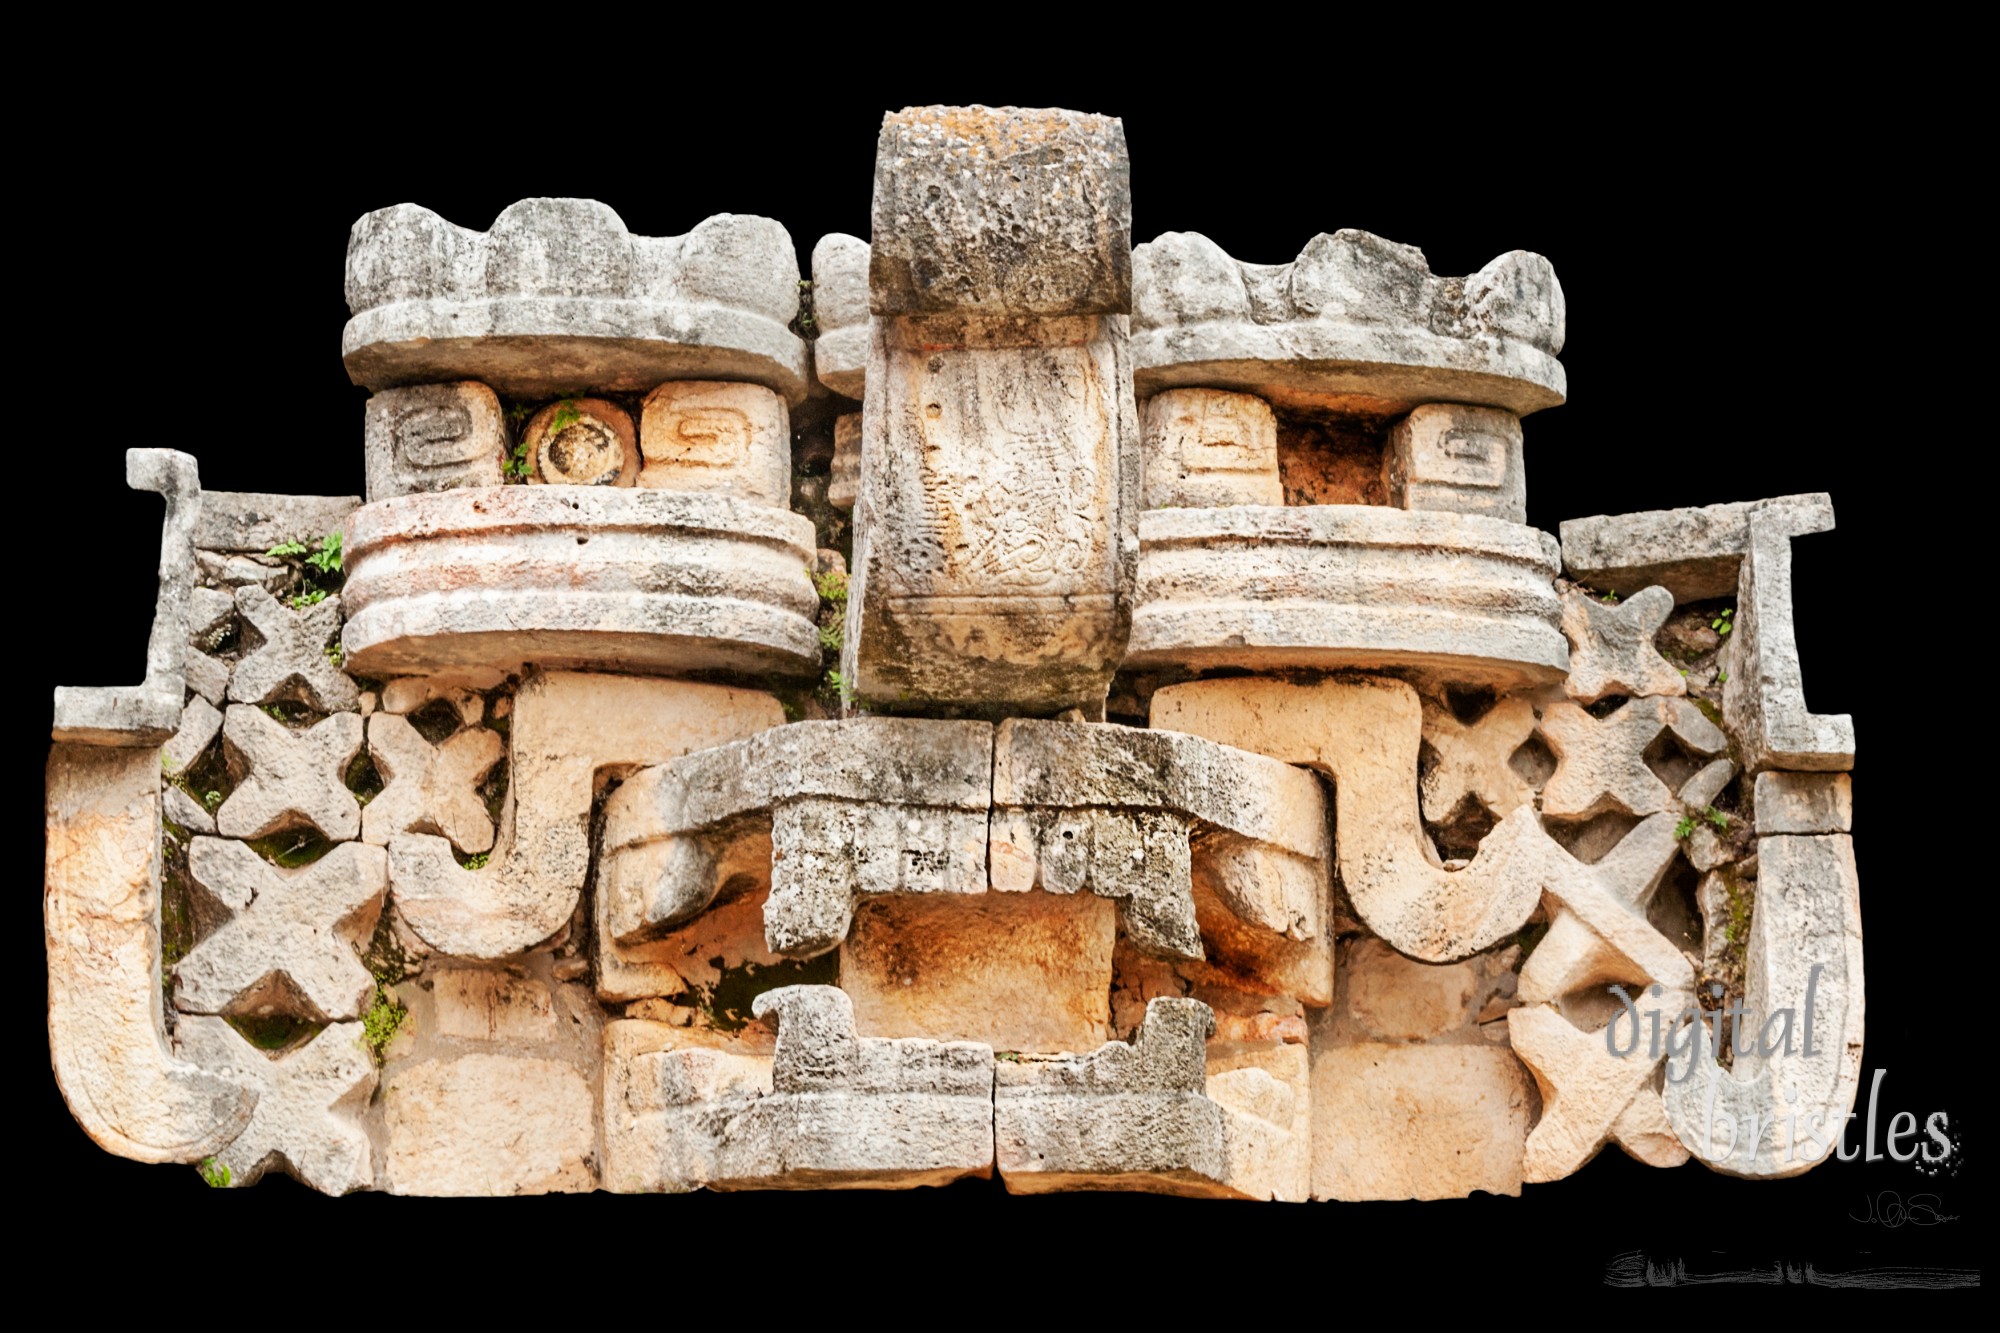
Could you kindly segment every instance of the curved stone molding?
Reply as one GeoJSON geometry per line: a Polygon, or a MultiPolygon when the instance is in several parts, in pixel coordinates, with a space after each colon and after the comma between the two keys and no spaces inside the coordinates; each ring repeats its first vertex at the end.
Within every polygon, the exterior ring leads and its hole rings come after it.
{"type": "Polygon", "coordinates": [[[1569,668],[1569,650],[1560,628],[1561,604],[1552,582],[1560,567],[1558,545],[1546,532],[1482,516],[1346,505],[1287,508],[1262,506],[1150,511],[1141,515],[1138,596],[1126,666],[1241,667],[1257,670],[1414,667],[1436,671],[1451,681],[1509,685],[1559,680],[1569,668]]]}
{"type": "Polygon", "coordinates": [[[1160,689],[1152,698],[1152,726],[1181,731],[1329,773],[1335,782],[1334,855],[1341,883],[1363,922],[1398,950],[1419,960],[1449,963],[1505,939],[1523,925],[1555,874],[1549,854],[1559,852],[1530,805],[1517,807],[1500,820],[1469,864],[1455,871],[1442,868],[1420,824],[1416,778],[1422,727],[1421,700],[1409,684],[1385,679],[1294,684],[1270,679],[1229,677],[1160,689]]]}
{"type": "Polygon", "coordinates": [[[1200,387],[1251,392],[1282,407],[1357,410],[1392,416],[1429,401],[1498,407],[1523,415],[1564,402],[1567,376],[1556,358],[1564,342],[1566,313],[1562,289],[1547,259],[1525,251],[1508,252],[1466,279],[1433,276],[1421,251],[1353,229],[1314,236],[1291,265],[1253,265],[1234,260],[1212,241],[1196,233],[1167,233],[1133,251],[1133,360],[1136,391],[1141,398],[1172,387],[1200,387]]]}
{"type": "Polygon", "coordinates": [[[185,692],[185,661],[195,569],[193,541],[203,503],[196,462],[190,455],[167,449],[131,449],[126,452],[127,485],[132,489],[159,492],[166,501],[158,573],[159,581],[144,680],[137,686],[55,688],[53,736],[58,743],[158,747],[178,730],[185,692]]]}
{"type": "Polygon", "coordinates": [[[858,401],[863,395],[869,344],[869,304],[868,275],[870,258],[868,242],[850,235],[835,233],[822,237],[812,251],[813,312],[816,337],[813,346],[814,375],[827,389],[858,401]]]}
{"type": "Polygon", "coordinates": [[[775,725],[783,719],[777,700],[757,692],[680,681],[561,672],[534,675],[517,691],[512,712],[509,786],[497,841],[485,869],[462,869],[445,837],[397,833],[388,843],[391,894],[411,928],[431,947],[466,958],[497,959],[519,953],[551,937],[573,917],[589,870],[589,830],[596,772],[603,768],[655,764],[688,750],[718,745],[756,727],[775,725]]]}
{"type": "Polygon", "coordinates": [[[743,380],[765,385],[797,403],[806,393],[808,362],[805,344],[789,327],[798,314],[799,276],[792,240],[782,225],[768,218],[724,213],[710,217],[681,237],[633,237],[613,209],[592,199],[532,198],[508,206],[485,233],[462,227],[408,202],[366,214],[351,228],[346,265],[346,297],[351,314],[341,346],[351,380],[372,390],[462,379],[478,379],[508,397],[545,397],[577,390],[642,391],[669,379],[743,380]]]}
{"type": "Polygon", "coordinates": [[[642,672],[716,669],[794,674],[817,673],[821,653],[813,617],[819,605],[808,574],[816,546],[810,519],[726,496],[637,489],[535,486],[403,496],[362,507],[350,520],[343,643],[349,673],[382,676],[470,666],[507,668],[525,661],[552,667],[595,667],[642,672]]]}
{"type": "Polygon", "coordinates": [[[220,1149],[248,1125],[258,1098],[248,1087],[169,1056],[164,1031],[158,915],[160,892],[160,754],[158,748],[77,746],[57,743],[47,767],[47,875],[44,906],[49,985],[48,1029],[54,1073],[73,1114],[86,1133],[109,1152],[146,1162],[195,1161],[220,1149]]]}

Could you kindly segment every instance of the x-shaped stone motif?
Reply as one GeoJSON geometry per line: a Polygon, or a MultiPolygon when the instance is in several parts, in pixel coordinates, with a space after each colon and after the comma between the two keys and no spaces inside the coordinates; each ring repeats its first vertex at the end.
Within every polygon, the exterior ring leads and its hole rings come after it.
{"type": "Polygon", "coordinates": [[[340,844],[311,865],[289,871],[270,865],[246,845],[224,839],[195,838],[189,849],[191,879],[226,919],[177,965],[175,1003],[183,1011],[210,1014],[269,1006],[314,1021],[356,1018],[370,1002],[375,981],[356,953],[372,935],[387,886],[387,854],[380,848],[354,843],[340,844]]]}
{"type": "Polygon", "coordinates": [[[269,1060],[219,1017],[187,1017],[176,1026],[175,1042],[184,1059],[255,1089],[258,1097],[248,1125],[213,1159],[229,1170],[231,1186],[252,1185],[275,1164],[322,1193],[342,1194],[373,1184],[371,1145],[359,1122],[359,1113],[373,1093],[379,1076],[358,1022],[329,1025],[306,1044],[269,1060]]]}
{"type": "Polygon", "coordinates": [[[1575,703],[1559,702],[1543,708],[1541,732],[1558,759],[1557,769],[1542,790],[1542,812],[1545,816],[1587,818],[1616,810],[1643,817],[1673,807],[1673,793],[1645,762],[1645,751],[1663,731],[1671,730],[1690,750],[1706,758],[1726,749],[1727,737],[1689,699],[1661,698],[1629,700],[1601,722],[1575,703]]]}
{"type": "Polygon", "coordinates": [[[1526,699],[1512,697],[1503,699],[1472,724],[1461,723],[1448,709],[1426,700],[1423,713],[1422,736],[1437,755],[1437,763],[1423,778],[1420,787],[1424,819],[1437,823],[1449,819],[1468,795],[1474,797],[1495,820],[1532,800],[1533,788],[1509,763],[1510,758],[1532,734],[1536,725],[1534,710],[1526,699]]]}
{"type": "Polygon", "coordinates": [[[387,785],[363,811],[362,839],[383,846],[396,834],[407,832],[436,833],[448,838],[462,853],[490,851],[495,841],[495,829],[477,787],[502,756],[504,746],[497,732],[481,727],[462,729],[435,747],[402,715],[376,713],[367,722],[369,752],[387,785]]]}
{"type": "Polygon", "coordinates": [[[1686,679],[1655,648],[1655,636],[1675,606],[1674,594],[1662,586],[1647,587],[1621,603],[1604,603],[1573,589],[1564,592],[1561,626],[1571,645],[1570,670],[1564,686],[1570,697],[1586,705],[1616,694],[1643,697],[1685,695],[1686,679]]]}
{"type": "Polygon", "coordinates": [[[253,706],[235,705],[228,709],[223,728],[224,741],[241,758],[247,773],[218,811],[217,828],[224,836],[251,839],[304,821],[334,840],[352,839],[359,833],[361,808],[343,778],[363,741],[363,721],[357,714],[337,712],[304,731],[296,731],[253,706]]]}
{"type": "Polygon", "coordinates": [[[245,623],[264,642],[237,662],[230,677],[228,697],[235,701],[260,704],[292,698],[322,712],[335,712],[356,707],[359,693],[352,680],[330,662],[325,649],[341,628],[340,599],[336,596],[294,613],[257,585],[247,585],[237,590],[236,605],[245,623]]]}

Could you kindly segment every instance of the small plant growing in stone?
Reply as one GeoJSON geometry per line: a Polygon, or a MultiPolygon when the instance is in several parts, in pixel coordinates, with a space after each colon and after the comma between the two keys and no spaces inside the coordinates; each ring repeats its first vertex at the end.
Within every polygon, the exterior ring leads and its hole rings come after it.
{"type": "Polygon", "coordinates": [[[1606,603],[1615,604],[1619,601],[1619,597],[1615,590],[1611,590],[1604,593],[1600,600],[1606,603]]]}
{"type": "Polygon", "coordinates": [[[205,808],[212,812],[223,802],[223,794],[218,790],[209,790],[203,794],[201,799],[205,808]]]}
{"type": "Polygon", "coordinates": [[[1677,840],[1684,840],[1690,837],[1697,825],[1697,820],[1692,816],[1684,816],[1677,821],[1675,826],[1674,835],[1677,840]]]}
{"type": "Polygon", "coordinates": [[[825,682],[826,687],[838,695],[843,703],[851,702],[854,695],[854,686],[839,670],[830,670],[826,673],[825,682]]]}
{"type": "Polygon", "coordinates": [[[1732,630],[1733,607],[1722,611],[1712,620],[1710,628],[1719,635],[1727,636],[1732,630]]]}
{"type": "Polygon", "coordinates": [[[483,870],[490,862],[490,851],[468,855],[461,864],[463,869],[470,871],[483,870]]]}
{"type": "Polygon", "coordinates": [[[211,1155],[201,1161],[197,1168],[202,1179],[211,1188],[228,1188],[232,1180],[232,1174],[229,1168],[211,1155]]]}
{"type": "Polygon", "coordinates": [[[1712,805],[1708,805],[1702,812],[1702,819],[1720,830],[1726,830],[1729,824],[1729,819],[1726,813],[1712,805]]]}
{"type": "Polygon", "coordinates": [[[1716,680],[1718,684],[1726,683],[1728,679],[1728,673],[1726,668],[1719,668],[1716,680]]]}
{"type": "Polygon", "coordinates": [[[1720,830],[1726,830],[1729,824],[1729,815],[1710,804],[1702,810],[1699,815],[1686,815],[1677,821],[1675,828],[1675,837],[1679,840],[1686,840],[1700,824],[1705,822],[1720,830]]]}
{"type": "Polygon", "coordinates": [[[375,989],[374,1001],[362,1016],[363,1038],[378,1065],[382,1064],[387,1048],[409,1019],[408,1009],[397,1000],[385,985],[378,980],[375,989]]]}
{"type": "Polygon", "coordinates": [[[287,598],[287,604],[295,611],[302,610],[319,604],[325,601],[328,594],[324,589],[312,588],[287,598]]]}

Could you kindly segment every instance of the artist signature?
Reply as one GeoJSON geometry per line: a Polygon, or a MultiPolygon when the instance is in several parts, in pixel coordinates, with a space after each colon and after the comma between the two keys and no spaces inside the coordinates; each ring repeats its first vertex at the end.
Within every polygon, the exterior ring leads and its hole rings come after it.
{"type": "Polygon", "coordinates": [[[1942,1213],[1939,1196],[1926,1193],[1912,1196],[1907,1202],[1895,1191],[1883,1191],[1875,1196],[1864,1196],[1864,1216],[1848,1215],[1857,1223],[1870,1223],[1893,1229],[1905,1226],[1931,1226],[1957,1220],[1959,1215],[1942,1213]]]}

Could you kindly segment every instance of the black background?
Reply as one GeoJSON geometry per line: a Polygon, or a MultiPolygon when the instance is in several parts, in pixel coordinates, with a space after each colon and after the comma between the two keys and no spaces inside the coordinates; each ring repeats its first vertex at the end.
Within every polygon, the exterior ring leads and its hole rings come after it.
{"type": "MultiPolygon", "coordinates": [[[[34,228],[38,304],[15,334],[38,339],[38,383],[16,385],[12,586],[23,786],[9,847],[19,995],[17,1102],[31,1113],[13,1149],[40,1206],[310,1253],[393,1235],[554,1248],[593,1309],[593,1236],[630,1252],[775,1260],[786,1235],[835,1247],[822,1263],[905,1267],[928,1255],[1033,1286],[1032,1271],[1134,1277],[1161,1263],[1172,1283],[1279,1291],[1328,1271],[1393,1285],[1426,1273],[1515,1315],[1544,1293],[1600,1285],[1607,1260],[1628,1250],[1702,1266],[1976,1266],[1973,1166],[1938,1183],[1896,1164],[1829,1163],[1792,1182],[1742,1183],[1692,1165],[1652,1171],[1609,1149],[1576,1177],[1507,1199],[1379,1205],[1233,1205],[1119,1196],[1012,1199],[991,1183],[898,1194],[454,1201],[322,1198],[275,1175],[252,1191],[208,1192],[191,1167],[145,1167],[101,1153],[70,1119],[43,1059],[39,953],[39,776],[54,685],[136,681],[152,606],[160,500],[123,489],[123,449],[167,445],[196,455],[205,489],[360,494],[362,391],[348,383],[339,358],[346,230],[362,212],[409,199],[477,229],[524,195],[590,195],[610,203],[636,234],[680,234],[714,211],[768,214],[789,227],[804,261],[823,232],[867,233],[875,127],[884,108],[931,101],[1066,105],[1124,116],[1133,165],[1134,239],[1199,230],[1242,261],[1286,263],[1315,232],[1353,226],[1423,248],[1438,274],[1465,274],[1512,247],[1549,255],[1568,294],[1570,402],[1527,421],[1530,522],[1820,490],[1832,493],[1839,528],[1797,543],[1796,610],[1809,706],[1854,715],[1869,1019],[1863,1090],[1886,1067],[1881,1113],[1946,1111],[1974,1165],[1986,1123],[1972,1077],[1986,1025],[1965,940],[1984,878],[1963,815],[1981,802],[1952,771],[1982,708],[1940,687],[1960,678],[1940,599],[1969,600],[1925,559],[1958,471],[1950,456],[1917,301],[1938,281],[1904,259],[1925,219],[1885,203],[1853,148],[1879,108],[1822,101],[1722,115],[1713,103],[1634,84],[1580,100],[1545,86],[1426,88],[1414,65],[1401,93],[1443,115],[1430,128],[1399,103],[1303,87],[1283,100],[1254,89],[1028,78],[899,78],[807,63],[781,70],[776,98],[739,111],[652,80],[618,114],[537,113],[500,94],[462,106],[418,77],[362,95],[306,88],[126,87],[116,130],[29,129],[13,218],[34,228]],[[1875,1191],[1935,1192],[1957,1222],[1892,1230],[1851,1220],[1875,1191]]],[[[521,1283],[553,1271],[524,1252],[521,1283]]]]}

